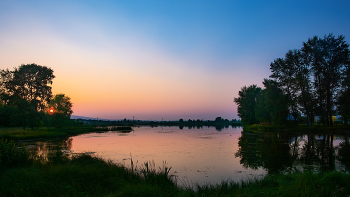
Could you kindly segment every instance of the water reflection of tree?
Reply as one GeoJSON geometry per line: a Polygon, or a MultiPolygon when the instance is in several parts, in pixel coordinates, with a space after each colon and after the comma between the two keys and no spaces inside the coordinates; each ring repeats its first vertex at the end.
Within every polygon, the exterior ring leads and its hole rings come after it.
{"type": "Polygon", "coordinates": [[[31,150],[31,151],[35,151],[37,154],[42,156],[45,157],[47,156],[48,152],[55,150],[56,147],[59,146],[61,150],[69,152],[71,150],[72,146],[72,138],[70,138],[66,139],[57,141],[53,141],[37,142],[35,144],[31,150]]]}
{"type": "Polygon", "coordinates": [[[298,159],[300,164],[304,164],[303,166],[307,169],[317,167],[319,166],[321,170],[335,170],[335,152],[336,148],[334,148],[333,143],[334,136],[332,135],[317,136],[315,135],[307,135],[307,139],[301,149],[301,151],[299,159],[298,159]]]}
{"type": "Polygon", "coordinates": [[[235,154],[236,157],[240,157],[241,158],[240,163],[241,164],[246,168],[248,168],[257,169],[263,165],[261,157],[261,151],[258,144],[259,135],[258,134],[250,133],[246,133],[242,132],[242,134],[240,138],[239,139],[239,149],[235,154]]]}
{"type": "Polygon", "coordinates": [[[339,144],[338,151],[338,161],[340,161],[344,166],[344,171],[349,172],[350,170],[350,145],[349,138],[350,137],[346,136],[344,137],[344,141],[339,144]]]}
{"type": "Polygon", "coordinates": [[[234,156],[240,157],[240,163],[246,168],[257,169],[261,167],[265,169],[270,173],[274,173],[284,171],[289,171],[297,169],[310,170],[318,169],[322,171],[345,170],[343,171],[350,172],[350,141],[349,137],[345,136],[339,146],[334,146],[334,139],[337,138],[333,135],[301,135],[271,134],[260,134],[245,132],[244,131],[239,139],[239,149],[234,156]],[[302,168],[295,167],[300,165],[302,168]]]}
{"type": "Polygon", "coordinates": [[[262,167],[268,171],[268,173],[275,173],[283,171],[287,168],[292,166],[293,162],[293,157],[290,152],[290,148],[289,144],[282,138],[276,134],[266,135],[260,134],[246,133],[244,131],[239,139],[239,149],[235,155],[237,157],[241,158],[240,162],[245,168],[249,168],[256,169],[262,167]]]}

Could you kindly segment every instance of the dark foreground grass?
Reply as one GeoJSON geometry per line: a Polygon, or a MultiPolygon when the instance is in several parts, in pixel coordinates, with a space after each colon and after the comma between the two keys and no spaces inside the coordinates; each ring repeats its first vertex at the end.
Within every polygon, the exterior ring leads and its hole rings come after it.
{"type": "Polygon", "coordinates": [[[122,165],[107,161],[97,157],[85,154],[68,156],[58,149],[54,150],[44,158],[37,155],[30,154],[23,148],[18,150],[14,143],[6,140],[0,140],[0,196],[90,196],[199,196],[311,196],[350,196],[350,175],[345,173],[337,172],[320,173],[302,172],[304,173],[270,175],[261,179],[251,180],[236,183],[228,181],[215,185],[179,187],[174,178],[170,173],[170,168],[164,166],[158,170],[150,163],[146,163],[140,167],[134,166],[127,168],[122,165]]]}
{"type": "Polygon", "coordinates": [[[16,168],[11,168],[4,170],[0,173],[0,196],[104,196],[111,194],[118,196],[141,196],[141,194],[148,196],[167,196],[175,194],[179,191],[174,182],[165,172],[156,172],[153,170],[148,173],[146,177],[137,172],[111,162],[106,162],[99,158],[88,155],[75,156],[67,161],[56,164],[34,164],[31,166],[16,168]]]}
{"type": "Polygon", "coordinates": [[[294,197],[301,196],[349,196],[350,192],[350,175],[338,172],[330,172],[322,175],[308,172],[303,172],[305,173],[282,175],[282,174],[270,176],[267,176],[260,180],[252,180],[239,183],[229,182],[223,182],[217,185],[197,186],[196,191],[192,190],[185,191],[188,196],[288,196],[294,197]]]}
{"type": "Polygon", "coordinates": [[[260,180],[252,180],[238,183],[232,182],[223,182],[217,185],[197,186],[190,188],[182,188],[176,185],[175,180],[165,171],[159,171],[151,170],[146,173],[141,173],[142,169],[134,170],[129,169],[111,162],[107,162],[99,158],[88,155],[82,155],[74,157],[63,163],[53,164],[34,164],[31,166],[11,168],[0,171],[0,196],[328,196],[349,196],[350,192],[350,175],[338,172],[330,172],[322,175],[308,172],[298,174],[280,175],[268,176],[260,180]]]}

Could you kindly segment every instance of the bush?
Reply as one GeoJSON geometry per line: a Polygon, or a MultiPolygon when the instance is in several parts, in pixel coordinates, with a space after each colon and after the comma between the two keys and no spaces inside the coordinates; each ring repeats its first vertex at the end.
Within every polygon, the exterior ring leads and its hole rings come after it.
{"type": "Polygon", "coordinates": [[[33,160],[29,152],[24,148],[26,147],[17,148],[16,144],[12,141],[1,139],[0,142],[0,167],[3,168],[16,167],[23,166],[31,164],[33,160]]]}

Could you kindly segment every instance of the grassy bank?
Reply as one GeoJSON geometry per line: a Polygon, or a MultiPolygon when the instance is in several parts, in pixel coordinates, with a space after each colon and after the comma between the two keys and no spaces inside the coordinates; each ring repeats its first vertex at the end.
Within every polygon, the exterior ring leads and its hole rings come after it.
{"type": "Polygon", "coordinates": [[[252,180],[240,183],[224,182],[215,186],[211,185],[199,187],[196,188],[196,192],[192,191],[192,196],[200,196],[204,194],[207,196],[297,196],[348,196],[350,193],[350,175],[337,172],[331,172],[324,174],[318,174],[307,172],[303,172],[305,173],[281,175],[283,174],[275,175],[269,175],[260,180],[252,180]]]}
{"type": "Polygon", "coordinates": [[[255,124],[251,125],[248,125],[243,127],[245,131],[258,132],[274,132],[279,131],[277,132],[302,133],[312,133],[323,134],[321,133],[328,134],[349,134],[350,132],[350,125],[335,125],[331,127],[331,126],[326,127],[322,125],[313,125],[310,127],[306,125],[302,125],[302,124],[295,126],[288,126],[290,127],[282,126],[277,126],[262,124],[255,124]]]}
{"type": "Polygon", "coordinates": [[[338,172],[330,172],[322,174],[307,172],[292,174],[287,174],[269,175],[261,179],[251,180],[237,183],[228,181],[215,185],[179,187],[176,183],[175,177],[171,175],[170,169],[165,166],[156,171],[156,167],[146,163],[140,167],[134,166],[127,168],[122,165],[107,161],[97,157],[85,154],[77,155],[70,157],[64,154],[61,150],[57,149],[44,158],[36,155],[30,154],[24,149],[18,149],[14,143],[4,140],[0,140],[0,196],[112,196],[349,196],[350,192],[350,175],[338,172]]]}
{"type": "Polygon", "coordinates": [[[158,172],[150,171],[144,174],[135,172],[131,170],[115,164],[111,162],[106,162],[100,158],[92,157],[88,155],[80,155],[68,160],[54,163],[36,164],[30,166],[14,168],[3,170],[0,174],[0,196],[105,196],[111,194],[122,196],[133,196],[131,195],[141,196],[141,194],[148,196],[169,196],[165,194],[176,194],[178,189],[165,172],[158,172]]]}
{"type": "MultiPolygon", "coordinates": [[[[108,131],[110,130],[106,127],[86,126],[76,126],[72,127],[60,128],[47,127],[43,127],[32,129],[28,128],[24,131],[22,127],[0,127],[0,138],[15,140],[37,139],[46,138],[44,139],[53,138],[60,138],[72,136],[86,133],[104,131],[108,131]]],[[[120,130],[130,129],[132,127],[122,127],[120,130]]],[[[115,127],[114,130],[118,130],[119,128],[120,127],[115,127]]]]}

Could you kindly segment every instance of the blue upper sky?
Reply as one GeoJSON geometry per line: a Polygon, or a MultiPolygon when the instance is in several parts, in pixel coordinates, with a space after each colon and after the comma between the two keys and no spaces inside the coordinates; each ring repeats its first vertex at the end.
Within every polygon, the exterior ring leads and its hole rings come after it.
{"type": "Polygon", "coordinates": [[[269,66],[274,59],[282,57],[290,49],[302,48],[302,42],[316,35],[322,37],[327,34],[344,35],[349,42],[350,34],[350,0],[272,1],[245,1],[241,0],[221,1],[106,1],[24,1],[0,0],[0,69],[16,67],[23,63],[35,63],[52,67],[57,77],[54,83],[54,92],[62,92],[71,96],[74,103],[74,114],[84,116],[98,116],[102,118],[122,118],[134,114],[145,119],[167,117],[168,119],[193,118],[214,119],[217,115],[226,118],[237,118],[236,107],[232,101],[242,86],[255,84],[262,87],[261,81],[270,75],[269,66]],[[86,110],[87,106],[95,106],[99,103],[109,103],[108,107],[97,107],[86,110]],[[169,107],[173,102],[180,102],[179,106],[169,107]],[[118,97],[119,93],[126,96],[124,100],[118,97]],[[145,87],[149,89],[150,94],[145,91],[145,87]],[[101,88],[110,86],[114,89],[101,88]],[[105,95],[98,98],[94,95],[105,95]],[[105,99],[111,97],[119,99],[105,99]],[[92,76],[96,81],[92,82],[92,76]]]}

